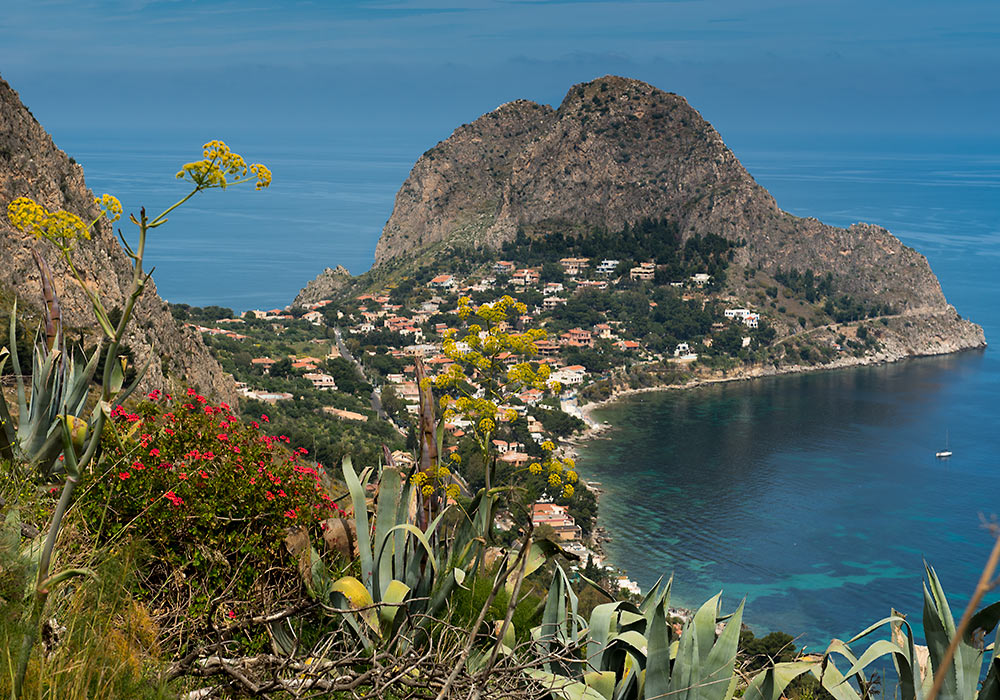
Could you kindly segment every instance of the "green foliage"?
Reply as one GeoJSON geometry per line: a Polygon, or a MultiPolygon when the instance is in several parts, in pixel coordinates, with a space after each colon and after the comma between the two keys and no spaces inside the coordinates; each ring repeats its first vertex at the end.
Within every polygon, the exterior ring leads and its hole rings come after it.
{"type": "MultiPolygon", "coordinates": [[[[138,700],[164,700],[177,696],[158,676],[157,669],[162,662],[159,641],[160,632],[146,607],[128,595],[127,590],[133,586],[135,570],[134,547],[94,553],[98,561],[95,578],[82,579],[51,600],[47,640],[47,653],[35,655],[28,667],[24,682],[23,697],[58,700],[82,700],[86,698],[126,698],[138,700]]],[[[14,666],[20,639],[26,631],[27,612],[22,601],[0,600],[0,667],[6,670],[0,674],[0,697],[11,697],[11,678],[7,670],[14,666]]]]}
{"type": "Polygon", "coordinates": [[[365,648],[384,646],[405,649],[415,641],[414,631],[426,630],[444,610],[456,588],[480,572],[485,550],[485,536],[491,529],[498,497],[481,489],[467,509],[444,506],[442,494],[426,480],[406,479],[396,467],[386,466],[380,475],[372,523],[370,519],[364,491],[374,471],[366,468],[359,477],[348,458],[344,460],[343,477],[350,491],[354,512],[353,523],[340,525],[343,531],[357,533],[361,579],[349,575],[333,580],[330,569],[300,531],[288,536],[288,548],[297,558],[309,595],[329,609],[355,611],[334,614],[334,619],[343,622],[365,648]]]}
{"type": "Polygon", "coordinates": [[[723,278],[731,258],[731,252],[738,244],[715,234],[689,236],[683,243],[678,223],[665,219],[644,219],[634,224],[627,224],[621,231],[609,232],[599,228],[582,235],[557,231],[529,237],[523,230],[502,248],[502,255],[529,265],[535,265],[553,262],[568,256],[579,256],[597,259],[605,258],[655,262],[661,268],[657,270],[657,284],[686,280],[689,276],[698,272],[706,272],[718,280],[723,278]]]}
{"type": "Polygon", "coordinates": [[[624,601],[605,603],[594,608],[588,623],[577,615],[577,598],[561,568],[557,568],[546,603],[542,625],[532,632],[539,646],[551,655],[552,660],[543,664],[543,671],[528,671],[530,675],[551,685],[553,696],[570,700],[641,700],[676,696],[687,700],[730,700],[736,689],[735,663],[743,610],[742,603],[731,616],[719,617],[720,594],[705,603],[685,626],[678,639],[668,620],[670,584],[658,582],[638,606],[624,601]],[[720,634],[716,636],[717,625],[726,621],[720,634]]]}
{"type": "Polygon", "coordinates": [[[100,352],[96,350],[83,368],[61,345],[61,326],[54,334],[49,345],[36,341],[33,352],[30,387],[26,387],[22,379],[17,345],[16,304],[10,318],[9,337],[11,341],[10,350],[0,347],[0,373],[9,358],[15,376],[17,400],[17,423],[13,418],[4,396],[0,392],[0,458],[23,461],[37,468],[41,476],[48,477],[58,470],[58,459],[63,449],[62,416],[70,416],[76,419],[83,413],[100,352]]]}
{"type": "Polygon", "coordinates": [[[243,425],[225,403],[215,407],[191,389],[183,399],[172,399],[153,391],[133,414],[118,408],[113,413],[113,425],[105,432],[103,469],[94,471],[77,506],[98,544],[134,539],[149,543],[150,574],[144,583],[144,595],[162,592],[181,601],[191,595],[191,608],[176,612],[196,617],[215,603],[225,601],[228,610],[248,603],[261,593],[254,589],[268,572],[283,563],[282,536],[289,524],[313,525],[339,510],[328,492],[322,469],[305,461],[306,449],[287,450],[288,437],[267,435],[259,422],[243,425]]]}

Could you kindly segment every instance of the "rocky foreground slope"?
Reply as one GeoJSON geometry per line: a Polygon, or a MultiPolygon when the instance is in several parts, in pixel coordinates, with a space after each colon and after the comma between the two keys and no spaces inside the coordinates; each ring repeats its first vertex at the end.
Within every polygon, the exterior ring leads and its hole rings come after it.
{"type": "MultiPolygon", "coordinates": [[[[554,231],[582,233],[599,226],[612,231],[644,218],[664,218],[676,223],[683,236],[714,233],[747,243],[738,249],[734,264],[772,273],[793,268],[835,275],[839,291],[915,316],[898,344],[910,354],[931,354],[985,344],[981,328],[959,318],[948,304],[926,258],[877,225],[857,224],[845,229],[794,216],[780,210],[772,196],[751,177],[712,126],[681,97],[636,80],[609,76],[572,87],[558,109],[523,100],[508,103],[460,128],[421,156],[396,196],[394,210],[376,247],[376,268],[388,269],[455,244],[494,248],[523,231],[532,236],[554,231]],[[925,321],[934,317],[933,330],[925,321]]],[[[741,292],[739,275],[731,275],[727,283],[733,293],[741,292]]]]}
{"type": "MultiPolygon", "coordinates": [[[[65,322],[74,327],[97,329],[89,302],[49,244],[23,234],[12,227],[6,218],[6,204],[20,196],[31,197],[51,210],[65,209],[90,222],[97,216],[93,193],[87,188],[82,167],[72,161],[59,149],[8,84],[0,77],[0,251],[0,288],[6,297],[17,295],[19,305],[40,305],[41,297],[38,270],[30,252],[36,246],[54,269],[65,322]]],[[[236,404],[235,384],[210,354],[198,332],[178,326],[151,281],[141,298],[126,342],[140,367],[152,353],[153,358],[143,383],[147,388],[164,387],[167,376],[193,386],[214,397],[236,404]]],[[[131,281],[131,266],[106,220],[98,225],[91,241],[81,241],[74,255],[75,263],[88,281],[93,281],[109,309],[122,306],[131,281]]],[[[7,344],[6,331],[0,331],[1,344],[7,344]]],[[[122,228],[135,228],[126,222],[122,228]]]]}

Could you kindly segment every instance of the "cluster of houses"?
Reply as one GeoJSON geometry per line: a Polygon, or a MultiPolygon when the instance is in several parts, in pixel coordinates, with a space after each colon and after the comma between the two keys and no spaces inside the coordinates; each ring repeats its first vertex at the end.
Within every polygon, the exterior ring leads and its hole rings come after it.
{"type": "Polygon", "coordinates": [[[724,309],[724,315],[726,319],[739,319],[746,327],[754,329],[759,328],[760,314],[744,308],[738,308],[734,309],[724,309]]]}

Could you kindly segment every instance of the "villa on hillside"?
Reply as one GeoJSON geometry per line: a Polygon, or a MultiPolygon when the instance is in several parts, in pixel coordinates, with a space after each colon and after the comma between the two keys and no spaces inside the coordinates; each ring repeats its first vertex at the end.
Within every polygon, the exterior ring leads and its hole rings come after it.
{"type": "Polygon", "coordinates": [[[582,529],[575,523],[575,519],[568,514],[568,507],[549,502],[537,502],[532,505],[532,525],[537,528],[542,525],[546,525],[552,528],[559,539],[565,541],[577,541],[582,539],[582,529]]]}
{"type": "Polygon", "coordinates": [[[453,288],[456,284],[454,277],[449,274],[441,274],[431,279],[429,283],[430,286],[439,288],[448,289],[453,288]]]}

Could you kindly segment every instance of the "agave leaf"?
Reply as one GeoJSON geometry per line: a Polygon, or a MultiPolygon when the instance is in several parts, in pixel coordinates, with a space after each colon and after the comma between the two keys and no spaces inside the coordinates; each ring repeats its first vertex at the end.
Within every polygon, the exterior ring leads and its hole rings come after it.
{"type": "Polygon", "coordinates": [[[267,630],[272,641],[272,646],[280,653],[286,655],[291,655],[294,651],[296,647],[296,642],[289,623],[287,619],[270,622],[267,626],[267,630]]]}
{"type": "Polygon", "coordinates": [[[376,633],[380,632],[376,613],[373,607],[374,602],[368,589],[356,578],[352,576],[345,576],[332,583],[331,592],[341,594],[347,601],[351,608],[355,609],[366,624],[376,633]]]}
{"type": "Polygon", "coordinates": [[[612,602],[617,602],[617,597],[598,583],[578,572],[580,579],[606,597],[612,602]]]}
{"type": "MultiPolygon", "coordinates": [[[[887,655],[905,655],[904,650],[895,643],[888,640],[878,640],[868,647],[860,656],[853,660],[852,665],[844,674],[845,677],[849,677],[861,672],[874,661],[887,655]]],[[[835,651],[846,657],[847,655],[841,650],[831,645],[830,650],[835,651]]]]}
{"type": "Polygon", "coordinates": [[[111,365],[110,391],[112,395],[117,395],[121,390],[124,382],[125,370],[125,356],[120,356],[116,358],[107,358],[111,365]]]}
{"type": "Polygon", "coordinates": [[[374,599],[380,599],[379,592],[386,589],[393,578],[393,549],[389,535],[396,525],[401,487],[399,470],[387,466],[382,471],[375,514],[374,549],[376,556],[374,567],[377,572],[377,579],[372,586],[374,599]]]}
{"type": "Polygon", "coordinates": [[[526,675],[545,684],[548,691],[555,697],[564,700],[605,700],[605,696],[593,688],[589,687],[584,683],[556,674],[538,669],[527,669],[526,675]]]}
{"type": "Polygon", "coordinates": [[[601,696],[607,700],[612,700],[613,695],[616,683],[616,674],[612,671],[592,671],[584,674],[584,684],[588,687],[598,692],[601,696]]]}
{"type": "Polygon", "coordinates": [[[966,685],[964,675],[965,670],[962,657],[961,643],[953,661],[947,670],[942,669],[942,663],[954,631],[954,622],[938,585],[932,579],[930,588],[925,584],[923,588],[924,596],[923,623],[925,637],[935,675],[944,673],[945,677],[939,696],[942,700],[964,700],[975,696],[975,684],[973,683],[972,694],[961,695],[966,685]]]}
{"type": "MultiPolygon", "coordinates": [[[[378,609],[378,614],[383,636],[390,636],[394,629],[394,623],[397,617],[400,607],[411,591],[410,587],[401,581],[393,579],[386,586],[381,599],[382,606],[378,609]]],[[[401,620],[403,616],[399,616],[401,620]]]]}
{"type": "Polygon", "coordinates": [[[49,593],[57,587],[73,578],[84,577],[95,579],[99,578],[92,570],[81,568],[73,568],[71,569],[66,569],[50,576],[38,584],[38,591],[45,593],[49,593]]]}
{"type": "Polygon", "coordinates": [[[964,641],[971,646],[975,644],[980,634],[984,638],[994,630],[1000,622],[1000,600],[976,612],[971,618],[966,632],[964,636],[964,641]]]}
{"type": "MultiPolygon", "coordinates": [[[[646,665],[647,645],[647,639],[645,635],[635,630],[629,630],[611,636],[606,650],[606,654],[611,655],[618,653],[628,654],[634,657],[640,666],[646,665]]],[[[605,662],[606,666],[610,664],[605,662]]]]}
{"type": "MultiPolygon", "coordinates": [[[[652,699],[665,696],[671,691],[670,632],[666,622],[666,609],[662,597],[655,607],[646,632],[647,645],[646,671],[644,683],[644,694],[652,699]]],[[[690,666],[685,667],[679,658],[673,672],[682,675],[693,675],[694,669],[690,666]]]]}
{"type": "Polygon", "coordinates": [[[343,462],[343,472],[345,480],[351,495],[357,532],[362,578],[374,586],[374,565],[370,537],[370,533],[364,487],[354,470],[349,456],[345,456],[343,462]]]}
{"type": "MultiPolygon", "coordinates": [[[[10,461],[14,461],[14,449],[16,437],[15,425],[5,398],[0,391],[0,458],[10,461]]],[[[5,347],[0,350],[0,375],[10,352],[5,347]]]]}
{"type": "Polygon", "coordinates": [[[825,667],[819,663],[809,670],[821,683],[824,689],[837,700],[861,700],[860,696],[846,680],[850,674],[846,676],[828,659],[825,667]]]}
{"type": "Polygon", "coordinates": [[[598,605],[592,610],[587,637],[587,667],[599,671],[609,670],[604,665],[604,654],[610,637],[612,633],[612,626],[617,618],[620,618],[622,610],[634,610],[637,614],[637,608],[631,603],[624,601],[598,605]]]}
{"type": "Polygon", "coordinates": [[[698,647],[698,658],[702,660],[707,659],[715,641],[715,630],[721,598],[721,592],[701,605],[688,626],[695,634],[695,641],[698,647]]]}
{"type": "Polygon", "coordinates": [[[733,614],[729,617],[723,630],[709,652],[701,670],[700,697],[712,700],[728,700],[735,688],[732,683],[733,679],[745,600],[744,599],[733,614]]]}
{"type": "Polygon", "coordinates": [[[743,694],[743,700],[780,700],[785,689],[795,678],[814,669],[820,665],[816,662],[810,661],[795,661],[776,664],[759,673],[753,678],[743,694]]]}
{"type": "Polygon", "coordinates": [[[142,379],[146,374],[151,365],[154,354],[151,347],[145,362],[140,370],[136,374],[131,384],[128,385],[122,393],[118,394],[115,400],[117,404],[121,404],[126,400],[134,393],[142,379]]]}

